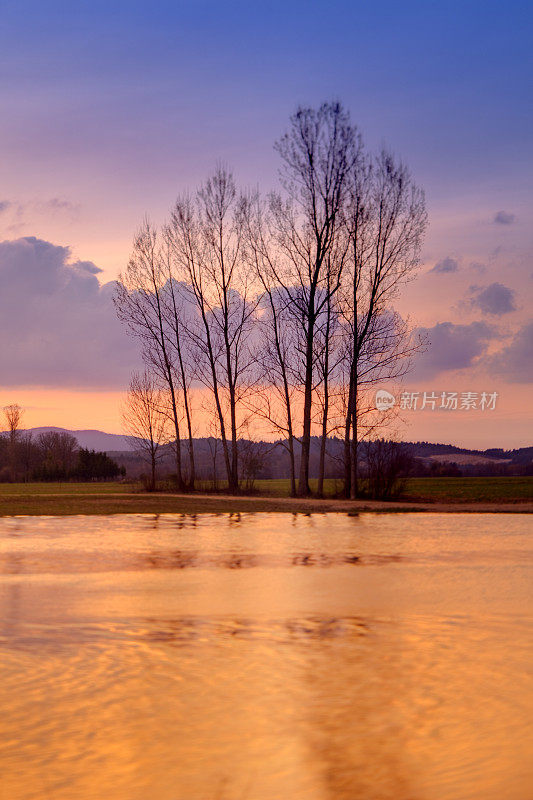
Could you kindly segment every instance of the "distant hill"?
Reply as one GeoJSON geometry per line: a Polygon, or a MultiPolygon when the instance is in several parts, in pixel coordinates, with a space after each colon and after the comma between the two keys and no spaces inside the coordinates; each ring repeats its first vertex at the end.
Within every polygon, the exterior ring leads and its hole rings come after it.
{"type": "MultiPolygon", "coordinates": [[[[529,447],[512,450],[493,448],[482,451],[463,448],[448,444],[425,442],[403,442],[404,446],[417,463],[424,465],[424,469],[431,467],[432,463],[455,464],[464,471],[477,467],[510,467],[520,464],[532,470],[533,448],[529,447]]],[[[147,469],[144,461],[135,452],[130,440],[124,435],[112,434],[96,430],[69,430],[50,426],[27,429],[35,440],[40,433],[51,431],[68,433],[76,438],[80,447],[105,452],[127,469],[128,475],[135,477],[147,469]]],[[[195,459],[198,477],[211,478],[214,468],[219,477],[225,474],[221,444],[210,438],[198,438],[194,440],[195,459]]],[[[264,442],[251,445],[263,453],[261,477],[269,478],[288,477],[289,473],[288,453],[280,442],[264,442]]],[[[326,476],[339,478],[343,473],[343,441],[334,437],[328,440],[326,460],[326,476]]],[[[161,472],[173,472],[175,467],[173,446],[167,445],[162,448],[161,472]]],[[[320,439],[312,436],[310,470],[311,478],[318,474],[320,439]]],[[[185,441],[183,445],[184,465],[188,463],[186,445],[185,441]]],[[[246,449],[251,443],[242,442],[242,446],[246,449]]],[[[298,444],[295,452],[298,459],[298,444]]]]}
{"type": "Polygon", "coordinates": [[[129,452],[133,449],[126,436],[108,433],[97,430],[69,430],[57,427],[50,426],[46,427],[38,427],[27,429],[27,432],[32,433],[35,439],[41,433],[52,431],[68,433],[76,438],[80,447],[103,452],[108,452],[112,451],[121,452],[129,452]]]}

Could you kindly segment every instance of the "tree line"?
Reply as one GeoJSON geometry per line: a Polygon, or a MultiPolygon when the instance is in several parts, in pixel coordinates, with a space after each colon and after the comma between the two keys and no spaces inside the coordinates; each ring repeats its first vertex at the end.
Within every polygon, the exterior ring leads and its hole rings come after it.
{"type": "Polygon", "coordinates": [[[46,431],[34,436],[31,431],[25,431],[21,429],[23,410],[17,403],[3,407],[3,414],[7,429],[0,437],[0,480],[14,482],[74,480],[103,480],[115,478],[125,472],[115,461],[102,452],[80,448],[75,437],[65,432],[53,431],[46,431]]]}
{"type": "Polygon", "coordinates": [[[384,148],[375,155],[366,151],[360,134],[343,105],[334,101],[315,108],[298,108],[275,148],[280,160],[280,188],[266,195],[238,189],[230,169],[220,165],[195,192],[179,195],[166,223],[158,229],[146,219],[134,239],[132,255],[117,283],[115,302],[118,316],[139,341],[146,370],[133,376],[124,412],[125,427],[145,451],[155,477],[158,448],[165,442],[173,442],[176,479],[179,490],[194,489],[196,477],[193,441],[199,419],[208,421],[208,434],[221,444],[228,490],[238,492],[240,481],[239,442],[259,426],[281,440],[289,455],[291,495],[308,495],[311,436],[319,434],[321,443],[318,491],[322,494],[328,437],[343,437],[344,494],[350,498],[358,495],[358,447],[362,440],[376,435],[385,418],[376,416],[368,397],[375,383],[398,378],[407,371],[412,356],[424,345],[392,305],[403,284],[414,277],[427,220],[424,196],[402,161],[384,148]]]}

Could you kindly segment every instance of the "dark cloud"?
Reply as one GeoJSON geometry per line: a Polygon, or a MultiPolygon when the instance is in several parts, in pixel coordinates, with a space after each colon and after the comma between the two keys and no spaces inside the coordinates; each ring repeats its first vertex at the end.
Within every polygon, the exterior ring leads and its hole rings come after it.
{"type": "Polygon", "coordinates": [[[436,263],[434,267],[429,272],[444,273],[450,273],[457,272],[459,268],[458,262],[454,259],[450,257],[447,257],[442,260],[436,263]]]}
{"type": "Polygon", "coordinates": [[[497,332],[495,328],[482,321],[477,321],[467,325],[456,325],[450,322],[438,323],[431,328],[419,328],[418,333],[429,342],[426,351],[416,358],[413,371],[409,377],[415,380],[432,378],[442,372],[462,369],[473,366],[476,360],[484,354],[491,339],[497,337],[497,332]]]}
{"type": "Polygon", "coordinates": [[[12,204],[8,201],[0,201],[0,213],[1,213],[7,210],[11,205],[12,204]]]}
{"type": "Polygon", "coordinates": [[[70,250],[33,237],[29,237],[0,243],[0,371],[1,385],[27,385],[108,388],[120,388],[127,384],[132,370],[140,365],[136,342],[127,336],[116,316],[112,300],[114,283],[101,285],[96,276],[101,270],[90,261],[71,261],[70,250]]]}
{"type": "Polygon", "coordinates": [[[478,308],[484,313],[499,316],[509,313],[516,310],[515,299],[515,292],[501,283],[496,282],[484,287],[480,287],[474,286],[470,287],[471,301],[472,306],[478,308]]]}
{"type": "Polygon", "coordinates": [[[491,357],[489,364],[489,368],[492,373],[497,375],[512,383],[526,383],[533,382],[533,322],[526,325],[517,332],[509,345],[491,357]]]}
{"type": "Polygon", "coordinates": [[[493,222],[494,224],[505,225],[510,225],[516,221],[516,217],[514,214],[501,210],[494,215],[493,222]]]}

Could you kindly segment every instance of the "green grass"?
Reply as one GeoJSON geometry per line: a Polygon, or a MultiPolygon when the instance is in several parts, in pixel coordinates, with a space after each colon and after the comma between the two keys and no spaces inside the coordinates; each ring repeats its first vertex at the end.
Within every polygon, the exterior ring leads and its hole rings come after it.
{"type": "Polygon", "coordinates": [[[110,494],[71,494],[59,496],[44,494],[31,496],[27,495],[0,496],[0,516],[25,515],[61,516],[80,515],[101,515],[130,513],[147,514],[180,513],[195,514],[203,511],[212,512],[232,512],[236,510],[234,500],[226,501],[213,498],[213,502],[201,502],[193,496],[182,498],[159,494],[155,495],[138,493],[134,495],[119,494],[114,496],[110,494]]]}
{"type": "MultiPolygon", "coordinates": [[[[505,477],[433,477],[408,479],[402,500],[421,500],[433,502],[510,502],[533,501],[533,477],[503,476],[505,477]]],[[[283,497],[289,494],[289,480],[267,480],[255,482],[258,493],[274,497],[283,497]]],[[[334,497],[339,495],[342,490],[341,480],[327,479],[324,486],[324,497],[334,497]]],[[[312,491],[316,491],[317,481],[310,481],[312,491]]],[[[364,481],[361,486],[364,490],[364,481]]]]}
{"type": "MultiPolygon", "coordinates": [[[[509,502],[533,501],[533,477],[502,477],[440,477],[412,478],[407,480],[403,497],[397,499],[410,500],[422,500],[430,502],[509,502]]],[[[289,481],[282,479],[257,481],[255,486],[259,494],[274,497],[287,497],[289,492],[289,481]]],[[[342,491],[342,480],[326,479],[324,483],[325,498],[339,496],[342,491]]],[[[310,480],[311,491],[316,492],[317,481],[310,480]]],[[[364,481],[361,488],[364,489],[364,481]]]]}
{"type": "Polygon", "coordinates": [[[54,482],[32,483],[0,483],[0,501],[3,497],[20,496],[27,497],[49,495],[98,495],[107,494],[128,493],[140,491],[140,484],[132,482],[54,482]]]}
{"type": "MultiPolygon", "coordinates": [[[[251,494],[277,498],[282,498],[289,497],[290,487],[290,483],[289,479],[265,479],[263,480],[256,480],[251,494]]],[[[331,498],[340,496],[342,490],[343,482],[339,479],[326,479],[324,482],[324,497],[331,498]]],[[[197,492],[211,493],[212,489],[212,481],[197,481],[197,492]]],[[[318,484],[317,479],[310,479],[309,483],[312,493],[316,495],[318,484]]],[[[217,488],[218,493],[223,493],[227,487],[226,481],[219,481],[217,488]]],[[[248,494],[246,491],[242,494],[248,494]]]]}
{"type": "MultiPolygon", "coordinates": [[[[261,511],[309,512],[335,509],[335,497],[341,491],[341,482],[329,479],[325,483],[325,495],[329,503],[312,498],[288,502],[289,480],[257,481],[255,495],[230,498],[214,495],[208,498],[192,495],[176,497],[169,493],[149,494],[141,491],[139,483],[56,483],[0,484],[0,515],[62,515],[130,513],[183,513],[261,511]]],[[[476,503],[484,504],[499,503],[516,504],[516,510],[520,511],[523,501],[533,501],[533,477],[439,478],[411,478],[407,483],[405,495],[400,500],[430,504],[438,503],[447,504],[476,503]]],[[[398,501],[393,501],[382,510],[396,510],[398,501]]],[[[311,481],[311,488],[316,491],[316,481],[311,481]]]]}
{"type": "Polygon", "coordinates": [[[533,501],[533,476],[503,476],[501,477],[441,477],[413,478],[408,480],[405,495],[406,499],[418,499],[445,502],[508,502],[533,501]]]}
{"type": "MultiPolygon", "coordinates": [[[[271,497],[285,497],[289,496],[290,487],[290,483],[288,479],[276,479],[272,480],[260,480],[256,481],[255,488],[259,494],[264,494],[271,497]]],[[[341,480],[331,479],[325,479],[324,484],[324,497],[334,497],[340,495],[343,484],[341,480]]],[[[316,493],[318,481],[312,478],[309,482],[312,493],[316,493]]]]}

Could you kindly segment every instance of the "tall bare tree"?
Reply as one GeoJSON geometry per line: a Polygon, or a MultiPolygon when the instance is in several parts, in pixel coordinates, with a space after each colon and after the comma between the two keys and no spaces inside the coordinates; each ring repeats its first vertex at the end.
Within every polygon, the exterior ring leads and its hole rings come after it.
{"type": "Polygon", "coordinates": [[[164,315],[169,333],[169,341],[176,372],[179,378],[188,435],[189,469],[189,487],[194,491],[195,483],[195,472],[194,439],[192,417],[192,403],[191,388],[195,372],[194,360],[187,331],[187,322],[190,318],[191,312],[188,293],[186,289],[175,274],[175,265],[172,258],[172,234],[167,226],[164,232],[163,256],[166,279],[163,296],[163,303],[164,315]]]}
{"type": "Polygon", "coordinates": [[[342,289],[338,300],[346,328],[347,346],[348,393],[344,431],[345,451],[345,492],[347,496],[357,497],[358,489],[357,471],[358,423],[359,418],[358,399],[361,386],[368,386],[377,381],[401,376],[407,368],[410,357],[422,344],[411,339],[408,326],[398,315],[390,313],[390,306],[404,283],[412,278],[418,265],[420,247],[427,222],[424,194],[414,183],[406,167],[384,149],[375,159],[361,159],[351,172],[349,182],[350,194],[349,205],[344,219],[348,241],[350,258],[344,269],[342,289]]]}
{"type": "MultiPolygon", "coordinates": [[[[170,328],[165,312],[172,311],[172,305],[165,296],[168,285],[167,262],[160,235],[146,220],[134,240],[132,256],[124,273],[119,276],[114,300],[118,316],[135,336],[141,340],[144,359],[168,389],[174,433],[175,462],[177,484],[180,491],[186,488],[182,467],[181,448],[179,389],[187,393],[187,383],[183,379],[182,362],[176,370],[172,349],[180,346],[179,329],[172,318],[170,328]]],[[[191,460],[191,476],[194,481],[194,464],[191,460]]],[[[190,415],[189,405],[186,412],[190,415]]]]}
{"type": "Polygon", "coordinates": [[[182,276],[196,307],[197,315],[196,323],[188,325],[188,333],[195,346],[197,355],[197,377],[210,390],[218,420],[229,490],[235,493],[239,488],[238,462],[238,444],[239,416],[244,395],[249,391],[250,373],[253,362],[251,338],[257,301],[253,294],[251,276],[243,264],[244,204],[238,194],[231,172],[220,166],[193,197],[178,197],[167,232],[177,273],[182,276]]]}
{"type": "Polygon", "coordinates": [[[161,446],[168,441],[167,427],[168,423],[168,416],[164,410],[165,398],[155,379],[146,370],[143,374],[135,373],[132,377],[122,416],[124,426],[135,449],[150,464],[150,475],[149,490],[154,492],[156,485],[156,472],[157,464],[161,456],[161,446]]]}
{"type": "Polygon", "coordinates": [[[325,103],[317,109],[299,108],[292,118],[289,131],[275,145],[282,159],[282,184],[285,196],[272,195],[270,203],[270,223],[277,252],[275,277],[285,296],[287,305],[301,326],[304,348],[301,364],[304,396],[298,495],[308,495],[315,356],[315,335],[317,320],[323,309],[339,287],[346,254],[341,245],[344,235],[343,224],[343,209],[348,197],[349,177],[360,159],[361,143],[357,131],[350,123],[349,116],[340,103],[325,103]],[[330,258],[334,249],[336,253],[335,259],[330,258]]]}
{"type": "Polygon", "coordinates": [[[301,340],[301,328],[289,306],[285,292],[281,289],[277,280],[276,250],[268,223],[268,209],[259,197],[249,197],[246,206],[246,253],[249,266],[256,276],[260,293],[258,327],[259,341],[257,362],[260,376],[254,393],[249,397],[249,404],[253,414],[266,422],[272,432],[281,435],[280,444],[288,451],[290,470],[290,495],[296,496],[295,400],[301,383],[298,374],[298,352],[302,353],[301,340]]]}

